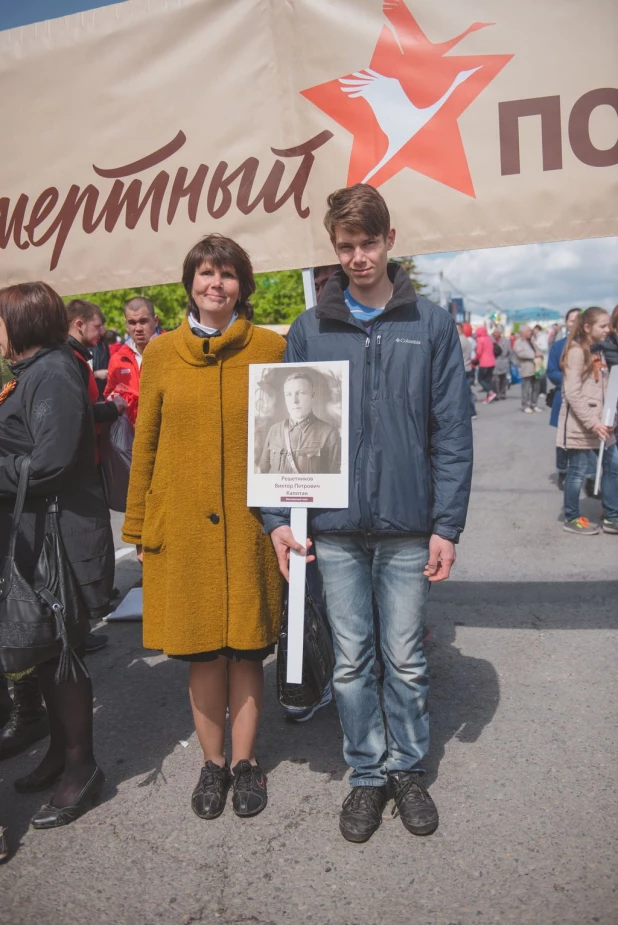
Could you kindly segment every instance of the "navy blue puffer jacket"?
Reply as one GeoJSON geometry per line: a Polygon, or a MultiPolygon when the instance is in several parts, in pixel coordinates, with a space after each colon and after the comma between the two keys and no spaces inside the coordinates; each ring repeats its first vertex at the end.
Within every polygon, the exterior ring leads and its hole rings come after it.
{"type": "MultiPolygon", "coordinates": [[[[349,505],[347,509],[309,509],[310,535],[329,533],[360,533],[377,535],[436,534],[456,542],[465,524],[471,481],[473,455],[469,395],[458,332],[448,313],[422,296],[417,296],[405,271],[396,264],[389,264],[389,275],[395,288],[391,299],[367,335],[361,323],[352,316],[343,299],[348,277],[339,270],[328,282],[317,307],[302,313],[291,326],[284,362],[350,361],[349,505]]],[[[283,509],[263,509],[262,514],[265,532],[289,522],[289,512],[283,509]]]]}

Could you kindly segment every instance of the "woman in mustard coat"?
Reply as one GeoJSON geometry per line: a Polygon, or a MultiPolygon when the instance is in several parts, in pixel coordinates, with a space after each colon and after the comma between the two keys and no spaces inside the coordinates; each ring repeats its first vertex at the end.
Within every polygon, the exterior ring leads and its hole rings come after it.
{"type": "Polygon", "coordinates": [[[217,818],[224,809],[228,789],[233,785],[233,808],[238,816],[253,816],[266,807],[266,778],[254,755],[263,691],[263,659],[275,650],[281,607],[281,577],[270,538],[263,533],[258,510],[247,507],[248,364],[281,362],[285,346],[282,337],[251,325],[252,310],[249,299],[255,288],[250,258],[237,243],[219,235],[209,235],[188,253],[183,266],[183,283],[189,297],[189,313],[178,329],[153,340],[144,353],[137,424],[123,539],[136,545],[143,567],[144,645],[189,662],[189,690],[195,725],[205,762],[192,798],[192,809],[203,819],[217,818]],[[231,769],[224,755],[226,709],[230,717],[232,745],[231,769]]]}

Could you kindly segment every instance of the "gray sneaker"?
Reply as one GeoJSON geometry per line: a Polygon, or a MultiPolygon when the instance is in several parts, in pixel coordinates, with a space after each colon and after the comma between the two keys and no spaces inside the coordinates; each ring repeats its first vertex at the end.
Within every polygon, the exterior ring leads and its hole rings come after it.
{"type": "Polygon", "coordinates": [[[570,521],[565,521],[563,527],[564,531],[584,535],[594,535],[600,532],[599,526],[595,524],[591,524],[587,517],[580,517],[570,521]]]}
{"type": "Polygon", "coordinates": [[[604,519],[602,523],[602,528],[603,532],[610,534],[618,534],[618,522],[604,519]]]}

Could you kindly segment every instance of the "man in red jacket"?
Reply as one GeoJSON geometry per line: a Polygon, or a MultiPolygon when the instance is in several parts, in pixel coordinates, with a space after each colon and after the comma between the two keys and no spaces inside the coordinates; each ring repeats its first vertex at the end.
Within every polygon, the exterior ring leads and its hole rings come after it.
{"type": "Polygon", "coordinates": [[[107,383],[104,394],[106,398],[112,394],[118,385],[123,385],[138,393],[143,353],[150,340],[159,333],[159,322],[155,312],[153,304],[149,299],[142,297],[135,297],[127,302],[124,309],[127,332],[130,338],[111,356],[108,371],[107,383]]]}

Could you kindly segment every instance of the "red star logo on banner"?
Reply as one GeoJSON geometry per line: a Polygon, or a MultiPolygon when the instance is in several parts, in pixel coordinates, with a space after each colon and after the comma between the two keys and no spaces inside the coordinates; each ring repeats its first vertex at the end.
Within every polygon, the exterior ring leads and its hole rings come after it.
{"type": "Polygon", "coordinates": [[[302,91],[303,95],[352,134],[354,138],[347,181],[348,186],[362,181],[377,187],[407,167],[474,198],[475,193],[457,121],[459,117],[511,59],[513,55],[468,55],[446,56],[448,52],[468,34],[494,24],[477,22],[451,41],[434,44],[424,34],[402,0],[384,0],[383,10],[392,27],[383,28],[368,68],[302,91]]]}

